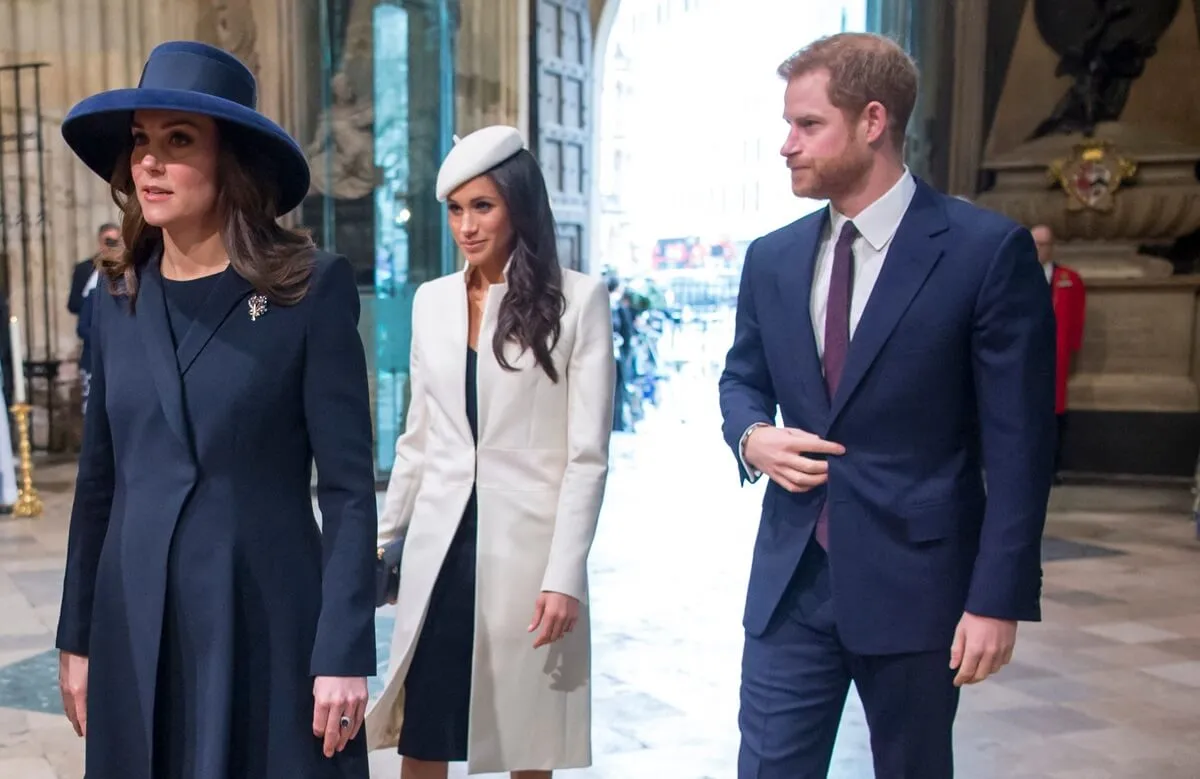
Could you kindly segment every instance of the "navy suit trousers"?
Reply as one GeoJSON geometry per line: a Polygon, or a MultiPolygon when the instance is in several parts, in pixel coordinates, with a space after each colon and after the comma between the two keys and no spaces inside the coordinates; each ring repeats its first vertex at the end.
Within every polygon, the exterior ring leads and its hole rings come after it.
{"type": "Polygon", "coordinates": [[[816,542],[811,540],[766,633],[758,637],[747,635],[744,649],[739,724],[742,737],[738,760],[738,779],[824,779],[827,775],[850,683],[854,683],[864,707],[869,729],[876,779],[950,779],[953,775],[952,729],[959,698],[949,666],[950,646],[943,651],[875,656],[856,655],[845,649],[839,638],[834,616],[828,557],[816,542]]]}

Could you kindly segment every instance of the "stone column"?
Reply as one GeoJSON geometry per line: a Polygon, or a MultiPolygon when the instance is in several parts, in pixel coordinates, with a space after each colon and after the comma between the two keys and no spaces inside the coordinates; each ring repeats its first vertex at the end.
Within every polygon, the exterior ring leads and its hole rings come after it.
{"type": "Polygon", "coordinates": [[[947,191],[952,194],[973,197],[977,191],[978,174],[985,137],[984,119],[985,75],[987,60],[987,34],[988,0],[958,0],[954,13],[953,67],[951,71],[952,86],[947,191]]]}
{"type": "MultiPolygon", "coordinates": [[[[0,0],[0,57],[5,65],[39,62],[47,63],[40,71],[42,166],[45,189],[44,213],[37,190],[38,157],[35,138],[24,144],[25,202],[20,202],[15,140],[5,142],[6,157],[2,184],[10,222],[23,212],[29,220],[32,231],[27,253],[22,251],[20,237],[10,229],[8,252],[9,295],[13,313],[22,318],[22,327],[32,333],[34,359],[43,359],[48,344],[52,356],[71,360],[77,350],[74,319],[64,309],[73,264],[95,250],[96,227],[118,217],[106,185],[76,160],[61,139],[61,121],[72,105],[84,97],[108,89],[136,85],[147,54],[154,45],[166,39],[193,37],[198,0],[107,0],[39,2],[0,0]],[[25,264],[33,305],[25,311],[25,264]],[[44,219],[47,229],[46,253],[41,251],[40,224],[44,219]],[[43,302],[43,289],[47,290],[48,307],[43,302]]],[[[5,135],[19,128],[28,134],[36,131],[33,71],[26,71],[19,77],[22,105],[20,116],[15,109],[16,88],[11,71],[0,73],[0,106],[5,135]]]]}
{"type": "MultiPolygon", "coordinates": [[[[299,14],[302,10],[296,0],[254,0],[253,4],[244,11],[247,36],[253,35],[248,64],[255,68],[259,86],[259,109],[290,132],[296,134],[298,118],[297,86],[308,87],[301,83],[296,71],[297,53],[302,52],[303,24],[299,14]]],[[[240,53],[235,49],[231,49],[236,54],[240,53]]]]}
{"type": "Polygon", "coordinates": [[[461,0],[461,18],[456,55],[456,125],[460,134],[491,124],[501,123],[521,127],[526,115],[529,89],[522,72],[526,71],[529,44],[528,29],[529,3],[525,0],[461,0]]]}
{"type": "Polygon", "coordinates": [[[409,112],[409,166],[408,207],[412,216],[408,223],[409,245],[409,282],[415,285],[444,273],[443,260],[449,253],[449,236],[445,226],[444,207],[435,197],[436,176],[442,159],[448,150],[444,136],[445,100],[453,99],[443,91],[447,79],[442,67],[447,61],[443,47],[449,41],[442,24],[454,24],[454,19],[443,20],[440,0],[410,0],[406,3],[409,13],[408,27],[409,35],[408,88],[409,112]]]}

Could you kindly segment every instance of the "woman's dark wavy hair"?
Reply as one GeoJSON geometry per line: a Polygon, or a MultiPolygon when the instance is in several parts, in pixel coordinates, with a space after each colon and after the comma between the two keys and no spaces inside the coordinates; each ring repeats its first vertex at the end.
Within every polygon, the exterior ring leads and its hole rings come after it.
{"type": "Polygon", "coordinates": [[[499,364],[508,371],[516,370],[505,357],[502,347],[510,341],[533,353],[536,362],[556,384],[560,376],[551,354],[561,334],[561,321],[566,305],[562,289],[562,272],[558,257],[555,222],[541,169],[532,154],[526,150],[522,150],[488,172],[505,203],[515,238],[515,244],[508,272],[508,289],[500,307],[492,347],[499,364]]]}
{"type": "MultiPolygon", "coordinates": [[[[277,222],[280,195],[275,163],[268,155],[251,152],[252,142],[237,126],[218,121],[218,187],[217,206],[222,218],[222,236],[231,266],[259,292],[280,305],[296,304],[306,295],[312,270],[315,245],[307,231],[286,228],[277,222]]],[[[123,214],[121,231],[126,249],[118,258],[102,260],[99,264],[113,295],[127,297],[132,308],[136,302],[140,270],[162,245],[162,229],[145,223],[130,168],[133,143],[132,136],[119,158],[110,186],[113,199],[123,214]]]]}

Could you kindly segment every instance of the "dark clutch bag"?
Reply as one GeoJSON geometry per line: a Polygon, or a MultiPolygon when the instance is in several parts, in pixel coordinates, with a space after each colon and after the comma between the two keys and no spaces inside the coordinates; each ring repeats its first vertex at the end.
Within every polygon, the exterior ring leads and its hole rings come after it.
{"type": "Polygon", "coordinates": [[[395,601],[398,595],[399,579],[399,568],[403,552],[404,538],[399,538],[386,545],[379,547],[377,551],[376,572],[376,607],[378,608],[395,601]]]}

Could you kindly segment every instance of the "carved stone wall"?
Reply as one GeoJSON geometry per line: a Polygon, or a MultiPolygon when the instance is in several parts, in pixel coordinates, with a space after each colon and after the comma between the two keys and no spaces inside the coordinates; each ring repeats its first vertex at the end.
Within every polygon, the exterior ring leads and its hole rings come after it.
{"type": "Polygon", "coordinates": [[[528,21],[529,3],[524,0],[462,0],[456,59],[456,126],[460,135],[486,125],[501,123],[519,127],[524,132],[528,133],[528,21]]]}
{"type": "MultiPolygon", "coordinates": [[[[29,243],[29,285],[38,301],[34,311],[24,311],[25,289],[20,247],[10,238],[8,275],[13,312],[32,333],[34,356],[40,359],[48,346],[53,357],[72,360],[78,348],[74,320],[64,309],[73,265],[94,251],[97,226],[118,216],[106,186],[77,161],[61,140],[61,121],[71,106],[85,96],[108,89],[136,85],[148,51],[163,40],[198,39],[219,45],[235,54],[255,72],[260,82],[260,110],[288,127],[294,124],[297,88],[293,39],[297,10],[304,0],[91,0],[87,2],[31,2],[27,0],[0,0],[0,65],[47,62],[40,75],[46,209],[42,215],[36,192],[37,155],[31,141],[24,156],[26,201],[22,204],[12,142],[3,182],[10,223],[22,218],[47,221],[48,244],[44,257],[37,239],[29,243]],[[49,329],[40,303],[43,286],[48,286],[49,329]]],[[[13,77],[0,71],[0,104],[6,133],[18,127],[28,134],[35,130],[33,75],[22,76],[20,86],[24,111],[16,115],[13,77]]]]}
{"type": "Polygon", "coordinates": [[[195,32],[196,39],[212,43],[237,56],[258,78],[261,74],[260,59],[257,47],[258,32],[252,0],[202,0],[195,32]]]}
{"type": "MultiPolygon", "coordinates": [[[[18,210],[35,223],[44,218],[48,227],[48,246],[44,256],[37,240],[29,245],[29,281],[37,303],[34,311],[25,311],[24,276],[19,249],[10,240],[8,293],[14,314],[25,320],[22,325],[32,332],[34,357],[40,359],[46,349],[59,358],[70,358],[77,349],[73,318],[65,310],[72,266],[95,250],[97,226],[118,215],[105,186],[74,158],[61,139],[60,124],[68,109],[81,98],[104,89],[135,85],[148,50],[164,39],[193,36],[198,10],[194,0],[94,0],[90,2],[30,2],[26,0],[0,0],[0,64],[46,62],[40,76],[46,207],[43,215],[36,194],[37,152],[30,145],[25,152],[25,203],[20,203],[21,184],[9,141],[3,184],[10,223],[20,218],[18,210]],[[48,331],[41,302],[43,285],[48,287],[50,325],[48,331]]],[[[28,134],[36,130],[32,76],[22,77],[20,87],[24,108],[18,116],[15,110],[15,87],[10,73],[0,73],[0,102],[6,133],[17,127],[28,134]]]]}

